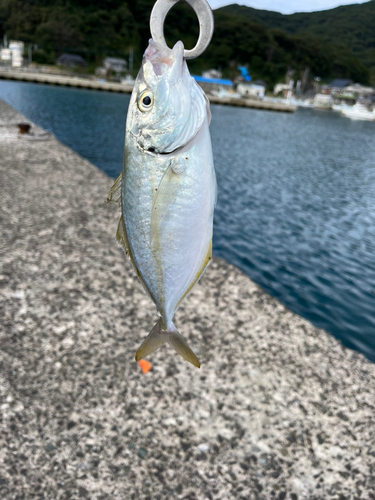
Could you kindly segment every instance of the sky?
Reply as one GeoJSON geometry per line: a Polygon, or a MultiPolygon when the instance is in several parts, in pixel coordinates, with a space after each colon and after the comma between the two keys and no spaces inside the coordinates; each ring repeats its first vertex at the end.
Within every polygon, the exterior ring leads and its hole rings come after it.
{"type": "Polygon", "coordinates": [[[280,12],[284,14],[290,14],[296,12],[308,12],[331,9],[340,5],[344,5],[365,3],[364,0],[208,0],[209,3],[212,9],[235,3],[252,7],[257,9],[270,10],[280,12]]]}

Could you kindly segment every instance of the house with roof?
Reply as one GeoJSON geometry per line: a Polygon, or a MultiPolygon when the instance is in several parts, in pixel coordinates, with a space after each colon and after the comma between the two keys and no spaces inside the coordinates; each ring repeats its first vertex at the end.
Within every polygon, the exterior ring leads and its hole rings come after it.
{"type": "Polygon", "coordinates": [[[345,91],[350,92],[357,96],[358,97],[367,97],[371,96],[375,94],[375,89],[372,87],[367,87],[360,84],[356,83],[345,88],[345,91]]]}
{"type": "Polygon", "coordinates": [[[56,59],[56,64],[60,66],[66,66],[72,68],[79,66],[77,67],[86,67],[87,65],[86,61],[79,55],[72,54],[68,54],[64,53],[56,59]]]}
{"type": "Polygon", "coordinates": [[[354,104],[356,99],[354,94],[352,92],[348,92],[347,89],[349,86],[353,84],[353,81],[349,79],[336,79],[327,85],[323,85],[320,91],[321,94],[327,95],[331,97],[333,103],[338,104],[354,104]]]}
{"type": "Polygon", "coordinates": [[[325,87],[334,99],[336,104],[340,103],[353,104],[360,98],[371,99],[375,93],[375,89],[371,87],[366,87],[359,84],[355,84],[350,80],[340,79],[336,79],[327,86],[325,87]]]}
{"type": "Polygon", "coordinates": [[[353,81],[349,79],[334,79],[327,87],[331,89],[332,90],[341,90],[346,87],[353,84],[353,81]]]}
{"type": "Polygon", "coordinates": [[[122,73],[127,71],[128,65],[127,61],[125,59],[109,57],[106,57],[103,62],[103,66],[106,72],[112,71],[116,73],[122,73]]]}
{"type": "Polygon", "coordinates": [[[258,80],[250,83],[246,82],[239,82],[236,87],[236,91],[243,97],[255,98],[261,100],[264,96],[266,91],[266,87],[267,87],[266,83],[261,80],[258,80]]]}
{"type": "Polygon", "coordinates": [[[353,81],[349,79],[335,79],[330,83],[322,88],[324,93],[330,94],[334,96],[335,94],[342,93],[345,88],[353,84],[353,81]]]}

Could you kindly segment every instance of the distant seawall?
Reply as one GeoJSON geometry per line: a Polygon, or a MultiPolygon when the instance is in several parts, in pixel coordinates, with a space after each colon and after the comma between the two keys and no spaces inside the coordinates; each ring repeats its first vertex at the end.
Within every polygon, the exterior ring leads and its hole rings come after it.
{"type": "Polygon", "coordinates": [[[0,100],[0,431],[3,438],[0,460],[0,499],[30,498],[103,499],[113,500],[140,499],[312,500],[372,498],[375,490],[375,438],[374,431],[375,365],[283,306],[233,266],[216,257],[176,314],[176,325],[201,361],[201,370],[195,369],[165,345],[149,358],[153,369],[144,375],[134,359],[136,349],[155,323],[156,312],[115,239],[119,208],[104,203],[112,181],[103,172],[33,124],[32,135],[18,135],[17,123],[30,121],[0,100]]]}
{"type": "Polygon", "coordinates": [[[85,78],[75,77],[71,77],[63,75],[58,75],[43,73],[20,71],[0,70],[0,79],[12,80],[30,82],[46,84],[66,86],[80,88],[85,88],[95,90],[100,90],[117,92],[130,93],[132,92],[133,85],[107,82],[102,82],[85,78]]]}
{"type": "MultiPolygon", "coordinates": [[[[102,82],[85,78],[40,73],[34,72],[3,70],[0,69],[0,79],[12,80],[39,83],[97,90],[125,93],[131,93],[133,89],[133,84],[123,83],[102,82]]],[[[258,101],[254,99],[249,99],[233,98],[229,97],[223,98],[206,93],[212,104],[218,104],[245,107],[272,111],[291,112],[296,111],[296,106],[280,103],[258,101]]]]}

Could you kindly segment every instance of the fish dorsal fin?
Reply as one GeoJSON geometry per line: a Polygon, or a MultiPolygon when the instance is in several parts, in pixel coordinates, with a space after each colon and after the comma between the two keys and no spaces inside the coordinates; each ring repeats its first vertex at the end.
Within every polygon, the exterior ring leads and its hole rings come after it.
{"type": "Polygon", "coordinates": [[[150,242],[152,243],[158,235],[163,219],[173,204],[176,198],[180,188],[181,175],[183,175],[183,170],[180,166],[178,161],[172,160],[164,173],[157,189],[157,193],[153,203],[152,209],[150,229],[150,242]]]}
{"type": "Polygon", "coordinates": [[[107,198],[106,203],[113,202],[120,204],[121,202],[121,197],[122,177],[122,173],[120,173],[120,174],[116,179],[109,192],[107,198]]]}

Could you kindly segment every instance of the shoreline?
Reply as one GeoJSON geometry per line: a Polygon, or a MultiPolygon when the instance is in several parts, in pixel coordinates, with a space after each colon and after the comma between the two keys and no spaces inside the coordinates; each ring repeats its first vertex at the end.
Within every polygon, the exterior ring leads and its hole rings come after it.
{"type": "MultiPolygon", "coordinates": [[[[70,77],[63,75],[58,75],[6,70],[8,71],[0,70],[0,79],[46,84],[79,88],[84,88],[90,90],[106,91],[124,93],[131,93],[133,89],[133,85],[119,83],[101,82],[84,78],[74,77],[70,77]]],[[[230,98],[222,98],[206,93],[207,96],[212,104],[217,104],[243,107],[280,112],[296,112],[297,106],[280,103],[264,102],[250,99],[230,98]]]]}
{"type": "Polygon", "coordinates": [[[119,83],[103,82],[77,77],[75,76],[57,75],[45,73],[29,72],[6,70],[8,71],[0,70],[0,79],[20,81],[34,83],[38,83],[79,88],[84,88],[94,90],[110,91],[114,92],[131,93],[133,88],[133,85],[119,83]]]}
{"type": "MultiPolygon", "coordinates": [[[[0,183],[1,189],[0,284],[1,329],[0,334],[0,378],[2,449],[0,456],[0,497],[5,500],[21,497],[122,500],[126,499],[305,500],[371,499],[375,488],[375,438],[373,428],[375,385],[375,365],[284,307],[233,266],[216,257],[176,314],[176,326],[200,359],[201,370],[189,366],[166,345],[148,358],[154,368],[144,375],[133,358],[137,347],[156,322],[155,308],[142,289],[114,237],[119,217],[118,207],[103,204],[113,180],[52,136],[18,136],[16,123],[31,122],[0,100],[0,183]]],[[[33,124],[32,131],[38,134],[44,131],[33,124]]]]}

